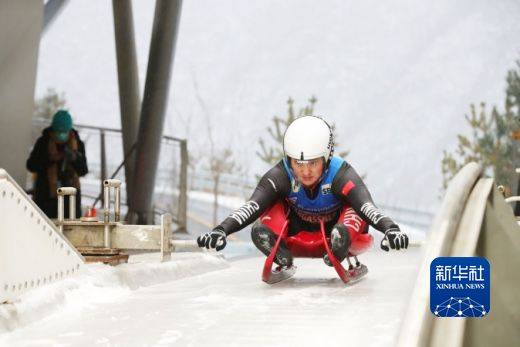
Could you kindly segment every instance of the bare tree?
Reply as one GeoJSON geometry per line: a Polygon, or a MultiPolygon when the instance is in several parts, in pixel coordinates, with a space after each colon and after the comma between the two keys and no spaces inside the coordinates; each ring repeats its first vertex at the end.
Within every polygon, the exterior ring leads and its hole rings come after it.
{"type": "Polygon", "coordinates": [[[268,133],[271,138],[271,142],[275,142],[275,145],[267,145],[264,139],[260,137],[259,141],[261,152],[256,152],[260,159],[270,165],[275,165],[283,156],[283,151],[281,147],[285,130],[296,118],[308,115],[313,115],[314,110],[314,106],[317,100],[313,95],[308,101],[309,103],[305,107],[300,109],[297,114],[294,110],[294,101],[290,96],[287,102],[287,113],[285,117],[281,117],[276,115],[271,119],[274,125],[267,128],[268,133]]]}
{"type": "Polygon", "coordinates": [[[213,205],[213,216],[212,221],[213,225],[217,225],[218,213],[218,201],[220,184],[222,175],[227,173],[231,173],[237,167],[232,158],[232,151],[228,148],[224,149],[224,150],[217,153],[211,157],[210,162],[210,169],[212,177],[213,183],[213,194],[214,198],[213,205]]]}
{"type": "MultiPolygon", "coordinates": [[[[285,117],[281,117],[276,114],[272,119],[272,125],[267,127],[267,132],[270,138],[266,141],[263,137],[259,139],[260,151],[256,151],[257,156],[264,162],[272,166],[278,163],[283,157],[283,139],[285,131],[290,124],[296,119],[303,116],[313,116],[314,114],[315,106],[318,100],[315,96],[311,96],[308,100],[308,104],[303,107],[299,108],[297,112],[295,110],[294,101],[290,96],[287,102],[287,111],[285,117]]],[[[335,155],[345,159],[348,155],[350,151],[335,151],[335,155]]],[[[337,139],[336,132],[336,127],[334,123],[331,123],[330,126],[334,135],[334,140],[337,139]]],[[[335,140],[334,148],[338,149],[338,142],[335,140]]],[[[262,176],[257,176],[258,181],[262,176]]]]}
{"type": "MultiPolygon", "coordinates": [[[[192,132],[192,120],[193,118],[191,112],[185,117],[174,105],[173,110],[181,124],[184,126],[184,134],[185,138],[190,139],[189,144],[188,159],[187,163],[188,167],[188,175],[189,179],[188,188],[189,190],[193,190],[194,182],[194,173],[196,170],[196,159],[198,156],[193,148],[194,146],[192,140],[194,137],[191,136],[192,132]]],[[[174,128],[173,119],[171,116],[168,120],[168,127],[171,132],[174,128]]],[[[177,120],[176,124],[180,123],[177,120]]]]}
{"type": "Polygon", "coordinates": [[[229,148],[222,149],[217,149],[214,141],[212,128],[212,122],[210,117],[210,113],[206,104],[201,96],[195,76],[194,76],[193,81],[195,93],[195,96],[203,112],[206,122],[209,146],[209,161],[210,163],[209,168],[211,175],[213,185],[212,189],[213,197],[213,214],[212,221],[213,225],[217,225],[218,213],[218,208],[219,204],[218,201],[220,190],[219,191],[222,175],[225,174],[231,173],[239,169],[234,160],[232,150],[229,148]]]}

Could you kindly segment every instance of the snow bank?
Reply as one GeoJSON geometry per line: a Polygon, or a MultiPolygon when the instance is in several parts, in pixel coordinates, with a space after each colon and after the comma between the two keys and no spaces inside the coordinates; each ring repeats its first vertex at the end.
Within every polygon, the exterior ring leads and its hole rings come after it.
{"type": "Polygon", "coordinates": [[[130,256],[130,264],[123,264],[116,267],[100,264],[88,264],[83,271],[72,277],[31,291],[21,296],[15,303],[0,305],[0,333],[18,328],[29,324],[51,315],[67,312],[79,312],[83,309],[96,305],[115,302],[125,299],[137,288],[180,279],[228,267],[228,263],[221,257],[208,253],[178,253],[172,255],[172,261],[163,263],[159,262],[157,254],[150,254],[130,256]]]}

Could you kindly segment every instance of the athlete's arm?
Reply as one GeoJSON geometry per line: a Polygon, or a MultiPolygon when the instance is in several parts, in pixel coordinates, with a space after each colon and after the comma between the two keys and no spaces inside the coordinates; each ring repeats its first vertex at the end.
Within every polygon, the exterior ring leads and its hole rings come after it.
{"type": "Polygon", "coordinates": [[[332,184],[332,191],[335,196],[343,202],[351,206],[360,217],[376,229],[384,233],[393,228],[398,228],[397,224],[389,217],[383,214],[375,205],[370,194],[363,181],[352,166],[345,162],[336,175],[332,184]]]}
{"type": "Polygon", "coordinates": [[[242,206],[229,215],[225,220],[216,227],[224,231],[228,235],[240,230],[255,221],[265,210],[273,205],[277,201],[287,195],[290,189],[290,181],[281,161],[277,165],[268,171],[262,178],[258,184],[249,200],[242,206]]]}

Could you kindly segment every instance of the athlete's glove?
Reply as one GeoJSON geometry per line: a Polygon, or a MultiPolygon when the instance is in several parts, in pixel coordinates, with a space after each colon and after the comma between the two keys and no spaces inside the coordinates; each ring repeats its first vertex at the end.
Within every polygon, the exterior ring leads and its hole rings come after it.
{"type": "Polygon", "coordinates": [[[219,228],[216,228],[211,231],[199,236],[197,239],[198,246],[202,248],[203,247],[210,249],[216,249],[216,251],[222,250],[226,245],[226,236],[225,231],[219,228]]]}
{"type": "Polygon", "coordinates": [[[387,230],[383,239],[381,242],[381,247],[383,250],[389,252],[390,248],[396,250],[405,249],[408,247],[409,241],[408,236],[403,232],[398,229],[400,228],[391,228],[387,230]]]}

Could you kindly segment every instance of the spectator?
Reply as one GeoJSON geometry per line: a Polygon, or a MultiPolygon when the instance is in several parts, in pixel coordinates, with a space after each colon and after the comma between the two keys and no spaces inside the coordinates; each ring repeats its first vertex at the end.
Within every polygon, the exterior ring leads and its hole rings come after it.
{"type": "MultiPolygon", "coordinates": [[[[84,143],[80,139],[78,133],[73,127],[71,115],[65,110],[59,110],[53,117],[51,126],[44,129],[41,135],[36,142],[26,163],[27,169],[35,175],[33,198],[35,202],[49,218],[57,218],[57,188],[62,187],[74,187],[78,189],[77,196],[76,216],[81,216],[81,194],[79,177],[88,174],[84,143]]],[[[65,217],[68,218],[68,200],[66,198],[65,217]]]]}

